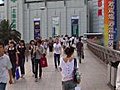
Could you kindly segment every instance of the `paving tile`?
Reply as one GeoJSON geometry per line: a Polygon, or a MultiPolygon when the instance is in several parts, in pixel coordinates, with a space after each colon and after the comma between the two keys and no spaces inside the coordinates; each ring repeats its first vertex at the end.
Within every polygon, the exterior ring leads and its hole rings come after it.
{"type": "MultiPolygon", "coordinates": [[[[43,68],[43,74],[42,79],[37,82],[36,83],[34,77],[32,77],[31,66],[31,61],[29,57],[29,61],[25,63],[26,69],[25,68],[26,72],[25,79],[21,79],[17,81],[16,82],[15,84],[11,85],[7,84],[7,90],[62,90],[61,83],[61,75],[59,71],[56,71],[54,67],[53,56],[50,56],[48,52],[47,59],[48,57],[48,65],[50,65],[46,68],[43,68]]],[[[100,61],[96,56],[91,53],[87,47],[85,49],[85,59],[81,61],[83,62],[80,64],[79,65],[79,70],[82,74],[82,79],[81,84],[77,85],[81,87],[81,90],[111,90],[107,85],[107,67],[101,62],[100,61]]],[[[76,51],[74,55],[76,58],[76,51]]]]}

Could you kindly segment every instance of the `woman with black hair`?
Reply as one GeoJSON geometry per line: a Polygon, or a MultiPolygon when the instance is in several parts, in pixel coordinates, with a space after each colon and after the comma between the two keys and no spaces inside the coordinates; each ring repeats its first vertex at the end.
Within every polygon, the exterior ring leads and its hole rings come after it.
{"type": "MultiPolygon", "coordinates": [[[[73,55],[74,51],[74,48],[72,47],[66,47],[65,51],[64,51],[66,55],[65,57],[61,58],[61,62],[59,68],[60,66],[60,69],[62,77],[62,90],[75,90],[75,87],[78,85],[74,82],[73,78],[74,66],[74,61],[75,59],[73,55]]],[[[78,64],[77,67],[78,69],[78,64]]]]}
{"type": "Polygon", "coordinates": [[[37,46],[36,44],[34,55],[35,55],[35,82],[38,82],[38,72],[39,74],[39,79],[41,79],[42,75],[42,69],[40,61],[43,55],[43,51],[42,40],[38,40],[37,42],[37,46]]]}
{"type": "Polygon", "coordinates": [[[22,79],[25,74],[25,66],[24,68],[25,60],[25,51],[26,49],[24,40],[20,40],[19,45],[17,47],[18,52],[19,62],[21,73],[21,77],[22,79]]]}
{"type": "Polygon", "coordinates": [[[12,65],[12,73],[14,80],[15,78],[15,73],[18,62],[18,58],[17,51],[15,47],[15,44],[12,40],[10,43],[9,41],[8,51],[7,51],[12,65]]]}
{"type": "Polygon", "coordinates": [[[48,43],[49,51],[50,55],[53,51],[53,42],[54,44],[52,37],[50,37],[48,43]]]}
{"type": "Polygon", "coordinates": [[[35,74],[35,64],[34,66],[35,62],[35,58],[34,54],[35,46],[35,42],[36,41],[32,40],[31,39],[29,49],[31,54],[31,58],[32,68],[32,73],[35,74]]]}

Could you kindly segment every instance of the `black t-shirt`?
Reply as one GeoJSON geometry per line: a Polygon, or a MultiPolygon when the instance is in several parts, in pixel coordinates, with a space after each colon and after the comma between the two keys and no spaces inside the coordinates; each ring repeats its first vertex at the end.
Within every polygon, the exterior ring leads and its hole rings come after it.
{"type": "Polygon", "coordinates": [[[33,55],[33,51],[35,47],[35,46],[30,45],[29,48],[30,51],[31,49],[31,57],[33,55]]]}
{"type": "Polygon", "coordinates": [[[78,42],[76,45],[77,51],[81,51],[83,47],[83,43],[82,42],[78,42]]]}
{"type": "Polygon", "coordinates": [[[24,46],[20,46],[18,45],[17,49],[19,52],[19,54],[18,54],[20,58],[25,58],[25,53],[26,47],[24,46]]]}
{"type": "Polygon", "coordinates": [[[16,53],[17,51],[15,47],[11,48],[9,46],[8,50],[8,53],[11,63],[16,63],[16,53]]]}

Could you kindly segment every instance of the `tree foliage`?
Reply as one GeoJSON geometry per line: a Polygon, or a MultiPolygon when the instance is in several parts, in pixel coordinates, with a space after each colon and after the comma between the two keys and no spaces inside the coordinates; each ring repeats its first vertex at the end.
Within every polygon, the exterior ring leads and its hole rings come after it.
{"type": "Polygon", "coordinates": [[[0,23],[0,39],[5,42],[6,42],[10,39],[14,39],[16,42],[20,40],[21,38],[21,33],[14,29],[12,29],[13,27],[13,23],[9,24],[9,21],[7,20],[2,20],[0,23]]]}

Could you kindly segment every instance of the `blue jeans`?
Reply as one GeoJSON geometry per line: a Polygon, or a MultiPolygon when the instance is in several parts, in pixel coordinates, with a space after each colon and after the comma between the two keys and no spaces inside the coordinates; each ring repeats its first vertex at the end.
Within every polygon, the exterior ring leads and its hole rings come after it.
{"type": "Polygon", "coordinates": [[[55,68],[57,68],[57,66],[59,66],[60,62],[60,54],[55,54],[54,52],[54,58],[55,68]],[[57,64],[58,62],[58,65],[57,64]]]}
{"type": "Polygon", "coordinates": [[[6,83],[0,83],[0,90],[5,90],[6,86],[6,83]]]}
{"type": "Polygon", "coordinates": [[[75,88],[77,85],[73,80],[69,80],[69,81],[62,82],[62,90],[75,90],[75,88]]]}

